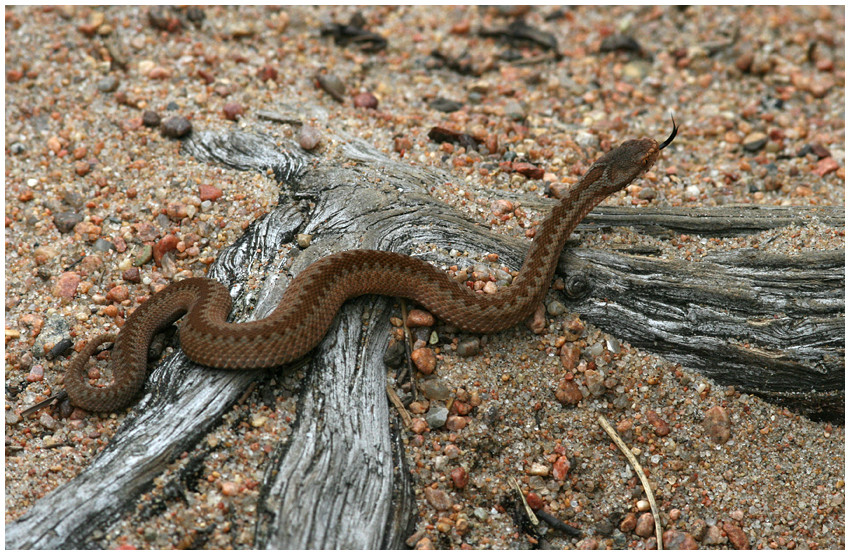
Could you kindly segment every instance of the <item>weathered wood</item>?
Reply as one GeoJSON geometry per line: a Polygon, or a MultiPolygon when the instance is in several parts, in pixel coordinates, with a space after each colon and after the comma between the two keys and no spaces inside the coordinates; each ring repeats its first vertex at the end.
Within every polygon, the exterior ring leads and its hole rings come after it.
{"type": "MultiPolygon", "coordinates": [[[[714,254],[698,262],[672,261],[602,250],[582,249],[564,255],[560,264],[574,299],[569,308],[615,336],[693,367],[726,382],[817,415],[819,398],[831,418],[843,415],[844,293],[843,253],[813,253],[809,259],[748,253],[714,254]]],[[[196,132],[184,146],[195,158],[247,170],[271,169],[284,185],[280,206],[251,226],[245,236],[221,254],[209,275],[232,287],[235,321],[258,318],[274,309],[290,276],[328,253],[351,248],[371,248],[416,254],[440,266],[467,264],[487,253],[500,254],[500,263],[518,269],[527,251],[527,241],[495,235],[426,195],[430,187],[450,179],[447,174],[393,161],[358,140],[347,138],[324,157],[310,157],[294,146],[281,150],[272,139],[257,134],[196,132]],[[292,243],[296,232],[314,235],[313,244],[304,250],[281,248],[292,243]],[[448,249],[471,255],[450,256],[448,249]]],[[[412,496],[398,437],[390,434],[391,415],[384,394],[386,378],[380,354],[386,341],[389,300],[377,297],[346,303],[328,335],[310,357],[300,398],[297,426],[266,463],[256,533],[256,547],[277,548],[330,547],[401,547],[414,518],[412,496]]],[[[64,548],[103,547],[91,533],[106,528],[132,509],[153,480],[181,451],[206,456],[198,443],[250,384],[270,373],[204,370],[177,353],[152,373],[145,395],[108,446],[83,473],[37,502],[25,516],[5,528],[7,548],[64,548]]],[[[606,209],[593,212],[582,226],[587,231],[630,221],[652,222],[650,232],[681,233],[697,226],[706,233],[750,233],[760,225],[804,221],[813,213],[827,225],[844,226],[839,213],[821,210],[745,208],[736,218],[727,211],[688,210],[685,217],[675,211],[606,209]]]]}

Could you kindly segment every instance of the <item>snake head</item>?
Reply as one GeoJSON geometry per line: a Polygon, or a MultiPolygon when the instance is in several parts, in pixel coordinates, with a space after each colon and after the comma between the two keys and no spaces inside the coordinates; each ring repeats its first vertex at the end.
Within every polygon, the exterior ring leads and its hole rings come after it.
{"type": "Polygon", "coordinates": [[[657,160],[662,149],[669,145],[676,136],[678,128],[674,122],[673,130],[668,138],[662,144],[651,138],[644,138],[627,141],[600,157],[591,167],[584,178],[590,180],[589,188],[594,192],[608,195],[620,190],[653,166],[657,160]]]}

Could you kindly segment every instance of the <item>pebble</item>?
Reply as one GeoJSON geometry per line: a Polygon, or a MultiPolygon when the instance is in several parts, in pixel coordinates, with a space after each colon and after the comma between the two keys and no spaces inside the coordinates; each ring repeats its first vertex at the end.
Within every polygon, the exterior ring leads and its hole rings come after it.
{"type": "Polygon", "coordinates": [[[189,134],[192,130],[191,122],[186,118],[182,116],[175,116],[164,120],[161,124],[161,133],[165,136],[171,138],[180,138],[189,134]]]}
{"type": "Polygon", "coordinates": [[[637,515],[631,512],[626,514],[626,515],[620,523],[619,528],[623,533],[627,533],[633,531],[637,524],[637,515]]]}
{"type": "Polygon", "coordinates": [[[28,374],[26,375],[25,380],[30,383],[39,382],[43,380],[44,376],[44,369],[42,365],[34,365],[30,370],[28,374]]]}
{"type": "Polygon", "coordinates": [[[663,532],[662,539],[663,547],[667,550],[694,550],[699,548],[698,544],[694,537],[687,533],[673,529],[663,532]]]}
{"type": "Polygon", "coordinates": [[[444,382],[438,378],[433,378],[424,380],[418,384],[419,389],[426,398],[433,401],[443,401],[448,400],[451,396],[451,392],[444,382]]]}
{"type": "Polygon", "coordinates": [[[445,425],[448,417],[448,409],[442,405],[432,404],[425,416],[425,420],[430,428],[434,430],[438,429],[445,425]]]}
{"type": "Polygon", "coordinates": [[[663,420],[655,411],[649,410],[651,411],[647,411],[647,421],[653,426],[655,434],[660,437],[664,437],[670,433],[670,427],[665,420],[663,420]]]}
{"type": "Polygon", "coordinates": [[[545,308],[543,304],[539,304],[531,318],[526,321],[526,326],[534,333],[539,335],[545,331],[546,327],[545,308]]]}
{"type": "Polygon", "coordinates": [[[435,110],[442,112],[449,113],[457,111],[463,108],[463,103],[443,98],[444,97],[438,97],[429,103],[429,107],[435,110]]]}
{"type": "Polygon", "coordinates": [[[312,241],[312,234],[307,234],[300,233],[296,235],[296,243],[299,248],[304,249],[308,248],[312,241]]]}
{"type": "Polygon", "coordinates": [[[201,202],[210,201],[212,202],[217,200],[221,197],[223,193],[221,189],[212,185],[206,184],[198,184],[198,196],[201,202]]]}
{"type": "Polygon", "coordinates": [[[117,77],[113,75],[109,75],[98,81],[97,86],[98,90],[104,93],[112,92],[116,90],[120,83],[117,77]]]}
{"type": "Polygon", "coordinates": [[[72,299],[76,294],[77,288],[81,282],[81,278],[79,274],[75,272],[63,272],[57,280],[52,291],[52,295],[68,300],[72,299]]]}
{"type": "Polygon", "coordinates": [[[552,470],[552,475],[554,479],[560,482],[564,481],[570,469],[570,465],[569,460],[566,456],[560,455],[554,464],[552,470]]]}
{"type": "Polygon", "coordinates": [[[574,380],[570,380],[562,379],[559,383],[555,395],[557,400],[564,405],[574,405],[580,402],[583,398],[582,394],[574,380]]]}
{"type": "Polygon", "coordinates": [[[408,312],[406,322],[408,327],[412,328],[419,327],[432,327],[435,323],[435,318],[431,313],[420,309],[413,309],[408,312]]]}
{"type": "Polygon", "coordinates": [[[477,337],[471,337],[463,340],[458,343],[456,352],[458,356],[465,357],[470,357],[478,355],[480,351],[480,339],[477,337]]]}
{"type": "Polygon", "coordinates": [[[424,489],[424,495],[428,503],[435,509],[439,511],[445,511],[451,509],[453,504],[451,498],[444,490],[429,487],[424,489]]]}
{"type": "Polygon", "coordinates": [[[244,113],[244,109],[241,104],[233,102],[228,102],[223,106],[222,111],[224,115],[227,120],[236,121],[242,117],[244,113]]]}
{"type": "Polygon", "coordinates": [[[718,526],[713,525],[706,528],[705,536],[702,542],[707,545],[719,545],[723,544],[727,542],[727,538],[723,534],[721,530],[718,526]]]}
{"type": "Polygon", "coordinates": [[[157,127],[160,123],[161,119],[158,113],[154,111],[150,110],[146,110],[143,112],[142,121],[143,125],[147,127],[157,127]]]}
{"type": "Polygon", "coordinates": [[[550,470],[548,466],[544,464],[534,462],[536,463],[532,463],[527,473],[534,476],[548,476],[550,470]]]}
{"type": "Polygon", "coordinates": [[[429,375],[433,373],[436,367],[437,359],[436,361],[436,356],[433,350],[427,347],[423,347],[415,350],[411,354],[411,359],[418,370],[424,374],[429,375]]]}
{"type": "Polygon", "coordinates": [[[709,437],[717,444],[723,444],[727,442],[731,436],[730,421],[729,417],[725,409],[720,406],[715,406],[707,411],[703,424],[709,437]]]}
{"type": "Polygon", "coordinates": [[[768,135],[761,132],[755,132],[746,136],[742,145],[745,151],[754,152],[759,150],[764,147],[768,140],[768,135]]]}
{"type": "Polygon", "coordinates": [[[54,224],[60,233],[70,233],[78,223],[82,222],[84,218],[82,214],[74,211],[64,211],[53,214],[53,220],[54,224]]]}
{"type": "Polygon", "coordinates": [[[453,486],[457,489],[461,489],[465,488],[469,481],[469,476],[466,470],[462,467],[458,467],[451,471],[450,475],[452,482],[453,486]]]}
{"type": "Polygon", "coordinates": [[[354,106],[360,108],[373,109],[377,109],[378,105],[378,100],[373,94],[368,92],[356,94],[353,100],[354,106]]]}
{"type": "Polygon", "coordinates": [[[346,87],[340,78],[333,74],[318,74],[316,78],[318,85],[333,98],[339,102],[345,101],[346,87]]]}
{"type": "Polygon", "coordinates": [[[450,431],[456,432],[461,430],[467,426],[471,419],[468,417],[453,415],[447,418],[445,424],[446,429],[450,431]]]}
{"type": "Polygon", "coordinates": [[[547,304],[546,308],[547,312],[550,316],[559,316],[565,313],[566,309],[565,305],[561,301],[554,300],[547,304]]]}
{"type": "Polygon", "coordinates": [[[735,549],[742,550],[746,550],[750,548],[749,540],[743,530],[737,525],[730,523],[723,523],[723,529],[729,541],[735,549]]]}
{"type": "Polygon", "coordinates": [[[634,532],[638,536],[646,538],[652,536],[654,532],[654,519],[652,514],[648,512],[645,512],[638,517],[634,532]]]}
{"type": "Polygon", "coordinates": [[[299,144],[304,150],[311,151],[319,145],[321,141],[321,133],[314,127],[307,125],[302,125],[299,135],[299,144]]]}

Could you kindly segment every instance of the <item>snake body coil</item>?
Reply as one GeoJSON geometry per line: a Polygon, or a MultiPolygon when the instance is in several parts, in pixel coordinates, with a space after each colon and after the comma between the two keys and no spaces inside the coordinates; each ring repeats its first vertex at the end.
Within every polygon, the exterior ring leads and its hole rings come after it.
{"type": "Polygon", "coordinates": [[[72,405],[91,411],[113,411],[129,405],[139,393],[146,377],[148,346],[156,333],[186,314],[180,330],[180,345],[190,359],[205,366],[235,370],[277,366],[303,357],[322,339],[344,300],[364,294],[382,294],[410,298],[443,320],[469,332],[488,333],[510,328],[529,316],[544,298],[566,240],[585,215],[607,196],[625,187],[654,164],[661,150],[676,136],[675,123],[673,133],[660,145],[650,138],[628,141],[598,159],[541,224],[520,271],[512,284],[491,295],[476,293],[449,278],[444,272],[419,259],[391,252],[363,250],[343,251],[316,261],[293,279],[276,309],[263,320],[241,323],[226,323],[232,302],[226,287],[208,278],[190,278],[164,288],[131,314],[118,334],[101,335],[88,343],[70,362],[63,382],[72,405]],[[85,366],[100,344],[114,340],[112,356],[113,380],[107,387],[92,387],[85,376],[85,366]]]}

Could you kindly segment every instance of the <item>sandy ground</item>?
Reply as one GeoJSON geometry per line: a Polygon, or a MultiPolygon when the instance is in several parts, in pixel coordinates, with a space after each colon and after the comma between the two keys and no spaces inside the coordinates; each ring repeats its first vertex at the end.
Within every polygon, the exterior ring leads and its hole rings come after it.
{"type": "MultiPolygon", "coordinates": [[[[653,171],[608,204],[702,206],[742,203],[781,205],[844,205],[844,7],[750,8],[534,8],[525,13],[526,23],[555,37],[563,58],[553,60],[541,46],[511,44],[479,36],[478,29],[502,29],[516,17],[508,8],[207,8],[151,13],[149,8],[6,8],[5,159],[6,426],[5,489],[7,523],[25,514],[33,502],[78,473],[110,438],[124,416],[49,412],[22,420],[20,410],[59,387],[67,358],[44,359],[44,346],[70,334],[77,345],[100,330],[116,330],[133,307],[175,279],[203,274],[218,252],[277,200],[276,185],[264,176],[225,170],[189,159],[146,118],[187,117],[195,129],[253,128],[262,110],[286,113],[324,133],[351,133],[412,164],[449,169],[455,179],[431,193],[478,221],[520,237],[541,215],[504,200],[538,196],[552,184],[570,185],[601,151],[636,135],[667,136],[671,110],[681,126],[680,136],[653,171]],[[347,22],[361,12],[365,28],[387,39],[387,48],[372,53],[319,34],[322,26],[347,22]],[[426,133],[437,124],[486,139],[479,153],[431,142],[426,133]],[[317,72],[338,76],[346,88],[341,104],[314,83],[317,72]],[[515,156],[545,170],[542,180],[528,178],[499,166],[515,156]],[[473,76],[450,69],[431,53],[436,49],[470,69],[473,76]],[[447,114],[431,106],[438,97],[459,101],[462,109],[447,114]],[[630,37],[617,52],[599,52],[618,36],[630,37]],[[167,252],[157,265],[149,249],[167,252]]],[[[844,548],[844,427],[818,423],[714,383],[686,369],[622,343],[588,324],[578,340],[575,369],[567,369],[557,353],[568,334],[567,315],[551,318],[543,336],[521,328],[490,337],[479,356],[461,359],[448,350],[438,362],[437,376],[473,410],[465,428],[410,432],[405,442],[417,489],[420,520],[410,543],[421,547],[521,548],[533,545],[504,509],[515,477],[532,500],[587,534],[580,540],[549,530],[541,540],[550,547],[644,548],[655,545],[639,482],[595,421],[602,413],[616,426],[650,474],[671,544],[707,547],[844,548]],[[555,396],[559,382],[572,371],[582,399],[565,407],[555,396]],[[725,412],[730,439],[718,442],[705,430],[705,417],[725,412]],[[608,381],[586,388],[593,364],[608,381]]],[[[204,441],[230,441],[233,456],[206,461],[200,487],[153,518],[131,512],[99,538],[103,547],[252,547],[253,505],[264,455],[285,425],[292,399],[268,408],[255,393],[232,418],[265,423],[260,430],[227,422],[204,441]],[[227,513],[227,523],[194,543],[186,542],[227,513]]],[[[844,248],[843,230],[814,226],[784,230],[779,245],[790,250],[844,248]]],[[[680,237],[677,247],[657,241],[665,257],[701,248],[700,237],[680,237]]],[[[628,229],[583,239],[587,246],[631,239],[628,229]]],[[[280,124],[279,134],[299,139],[299,126],[280,124]]],[[[771,237],[756,235],[747,244],[764,244],[771,237]]],[[[712,248],[736,248],[733,240],[712,248]]]]}

